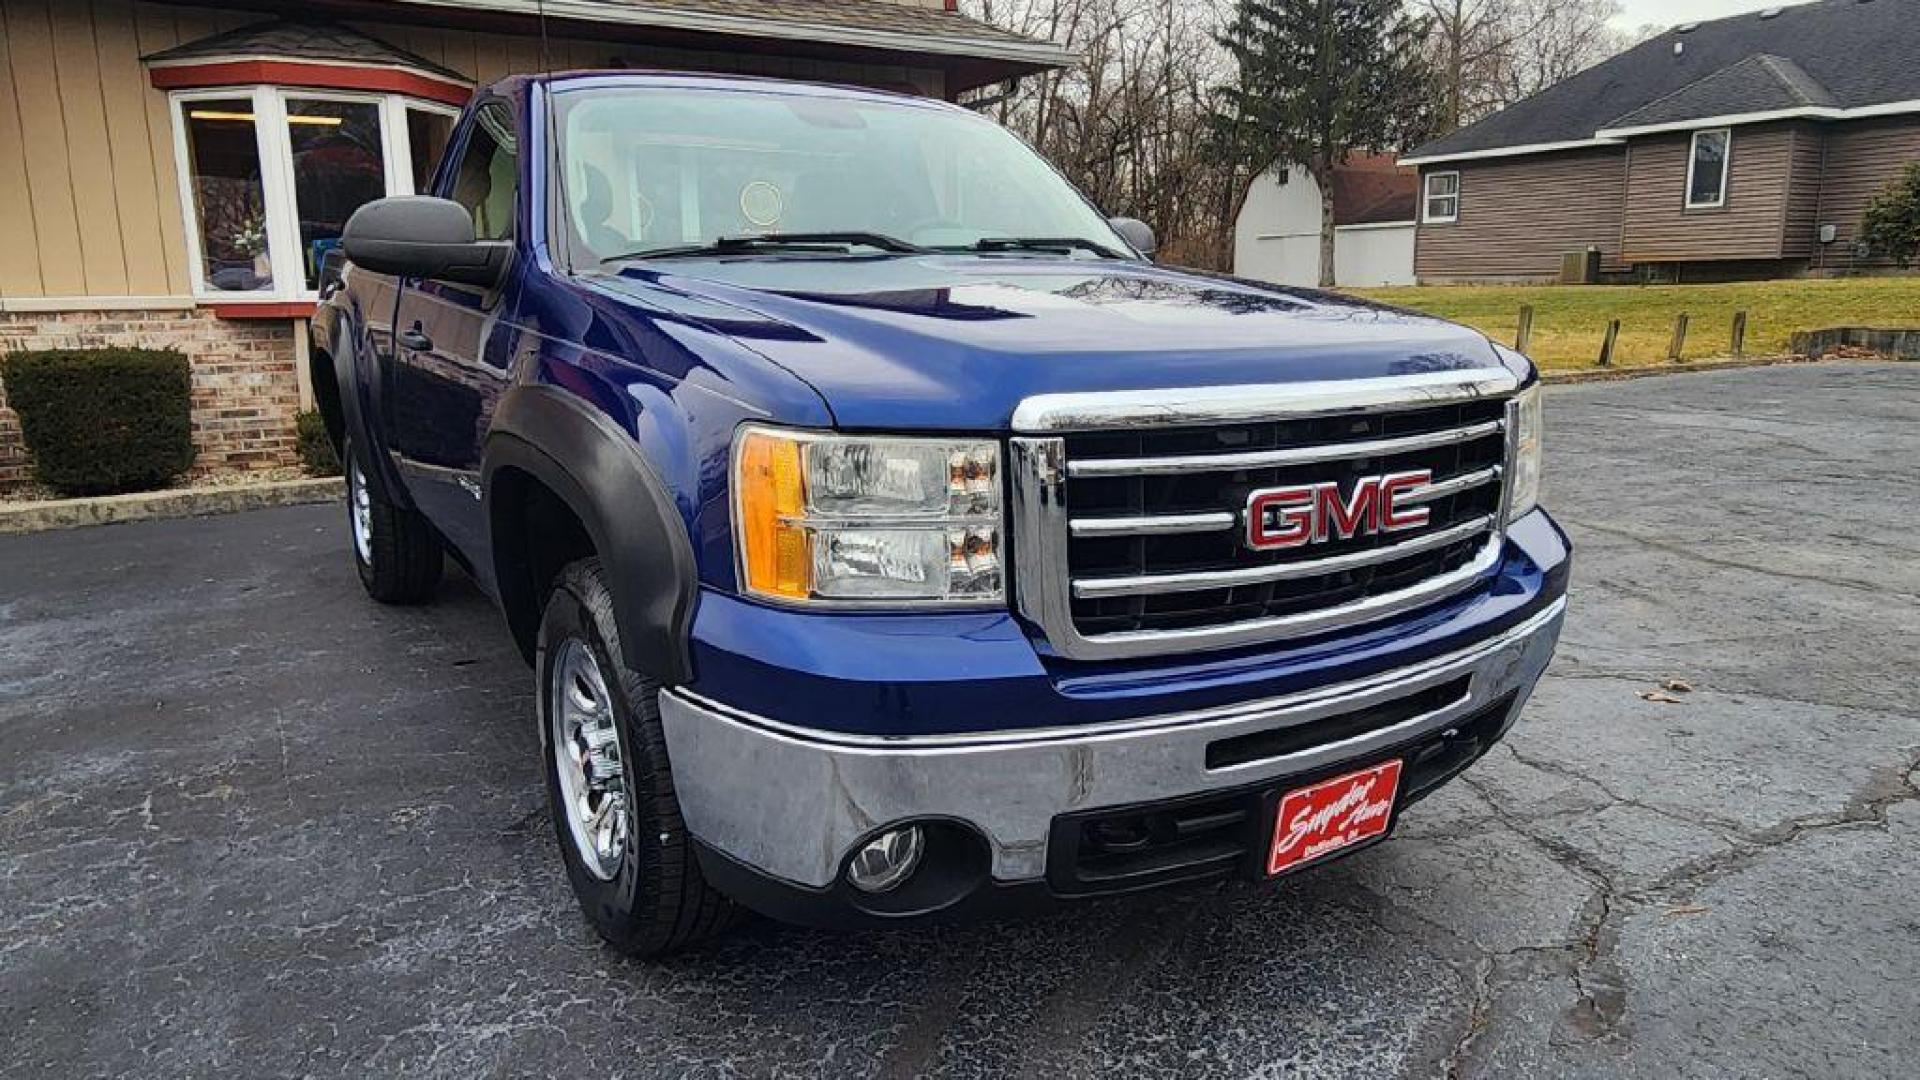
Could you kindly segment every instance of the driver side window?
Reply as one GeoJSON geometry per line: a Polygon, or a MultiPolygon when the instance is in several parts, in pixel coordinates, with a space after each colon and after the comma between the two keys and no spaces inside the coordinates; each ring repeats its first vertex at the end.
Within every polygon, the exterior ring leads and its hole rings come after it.
{"type": "Polygon", "coordinates": [[[504,240],[512,237],[517,179],[517,147],[510,114],[503,104],[490,103],[479,108],[454,174],[450,198],[468,209],[474,219],[477,240],[504,240]]]}

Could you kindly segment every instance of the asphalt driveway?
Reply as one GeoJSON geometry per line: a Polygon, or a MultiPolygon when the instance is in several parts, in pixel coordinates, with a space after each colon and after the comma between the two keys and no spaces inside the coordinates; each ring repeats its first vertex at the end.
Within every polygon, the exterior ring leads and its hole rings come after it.
{"type": "Polygon", "coordinates": [[[346,554],[343,512],[328,506],[0,539],[0,1073],[7,1076],[512,1075],[1303,1075],[1910,1076],[1920,1052],[1920,510],[1920,365],[1817,365],[1555,389],[1549,396],[1549,501],[1579,543],[1575,598],[1559,659],[1507,746],[1411,814],[1393,841],[1273,889],[1237,886],[1076,909],[1031,922],[840,936],[756,923],[702,952],[660,964],[631,963],[599,949],[577,915],[558,862],[539,783],[528,676],[487,603],[457,579],[429,609],[383,610],[362,598],[346,554]],[[1646,700],[1673,677],[1694,688],[1646,700]]]}

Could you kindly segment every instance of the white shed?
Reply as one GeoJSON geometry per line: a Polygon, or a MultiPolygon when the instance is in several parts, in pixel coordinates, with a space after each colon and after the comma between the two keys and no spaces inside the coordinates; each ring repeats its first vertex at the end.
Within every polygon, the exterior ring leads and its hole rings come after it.
{"type": "MultiPolygon", "coordinates": [[[[1355,155],[1335,172],[1335,282],[1340,286],[1363,287],[1414,283],[1414,209],[1417,199],[1416,170],[1396,168],[1390,155],[1355,155]]],[[[1234,273],[1239,276],[1291,286],[1315,286],[1319,279],[1320,186],[1304,168],[1280,165],[1255,180],[1235,224],[1234,273]]]]}

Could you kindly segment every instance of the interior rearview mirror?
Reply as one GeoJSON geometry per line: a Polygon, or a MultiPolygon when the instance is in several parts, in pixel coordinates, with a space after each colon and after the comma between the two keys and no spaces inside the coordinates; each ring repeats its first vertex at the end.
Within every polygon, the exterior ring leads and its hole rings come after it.
{"type": "Polygon", "coordinates": [[[426,196],[406,196],[378,199],[361,206],[347,221],[341,242],[349,261],[374,272],[493,288],[499,283],[513,247],[509,241],[476,241],[473,220],[466,208],[450,200],[426,196]]]}
{"type": "Polygon", "coordinates": [[[1157,247],[1155,236],[1151,227],[1141,220],[1125,217],[1114,217],[1109,219],[1109,223],[1121,237],[1143,256],[1151,258],[1157,247]]]}

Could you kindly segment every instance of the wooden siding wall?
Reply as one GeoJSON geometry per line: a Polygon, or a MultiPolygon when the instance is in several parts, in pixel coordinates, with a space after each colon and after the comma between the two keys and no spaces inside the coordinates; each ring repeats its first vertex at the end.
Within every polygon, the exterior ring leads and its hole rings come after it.
{"type": "MultiPolygon", "coordinates": [[[[1619,268],[1624,156],[1617,149],[1605,148],[1458,163],[1460,198],[1456,223],[1419,225],[1416,236],[1415,273],[1422,280],[1552,279],[1558,275],[1564,253],[1599,246],[1604,268],[1619,268]]],[[[1453,170],[1451,164],[1428,167],[1424,172],[1453,170]]]]}
{"type": "MultiPolygon", "coordinates": [[[[191,291],[167,99],[151,83],[140,56],[260,20],[258,13],[119,0],[0,0],[0,300],[51,297],[184,297],[191,291]]],[[[555,68],[626,66],[722,70],[880,85],[913,86],[936,96],[942,89],[940,72],[906,67],[836,63],[555,39],[548,59],[555,68]]],[[[542,67],[538,38],[383,24],[355,24],[361,31],[483,82],[542,67]]]]}
{"type": "Polygon", "coordinates": [[[1836,226],[1836,242],[1822,247],[1817,256],[1822,266],[1834,269],[1881,266],[1880,261],[1856,261],[1852,252],[1862,214],[1868,202],[1908,166],[1920,162],[1920,115],[1833,124],[1827,134],[1826,170],[1818,201],[1817,225],[1830,224],[1836,226]]]}
{"type": "Polygon", "coordinates": [[[1795,135],[1793,125],[1777,124],[1733,128],[1724,205],[1707,209],[1686,209],[1686,179],[1691,143],[1689,132],[1635,139],[1628,147],[1627,194],[1622,234],[1622,249],[1626,262],[1696,260],[1771,259],[1782,257],[1782,231],[1787,209],[1795,135]]]}

